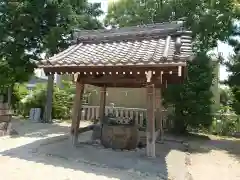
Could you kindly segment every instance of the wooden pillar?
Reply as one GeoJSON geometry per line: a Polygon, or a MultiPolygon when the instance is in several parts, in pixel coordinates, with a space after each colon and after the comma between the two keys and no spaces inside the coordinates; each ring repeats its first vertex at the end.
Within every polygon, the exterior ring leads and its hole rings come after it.
{"type": "Polygon", "coordinates": [[[146,125],[147,123],[147,130],[146,134],[147,138],[147,144],[146,153],[148,157],[155,157],[155,143],[156,139],[155,130],[155,91],[154,86],[151,82],[152,75],[152,71],[148,71],[146,75],[147,83],[148,85],[146,90],[147,98],[147,120],[146,125]]]}
{"type": "Polygon", "coordinates": [[[155,143],[156,139],[155,130],[155,109],[154,104],[155,106],[155,99],[154,101],[155,94],[154,87],[153,85],[149,85],[147,88],[147,133],[146,131],[147,139],[147,156],[151,157],[155,157],[155,143]]]}
{"type": "Polygon", "coordinates": [[[52,109],[53,93],[54,79],[54,75],[48,75],[47,89],[46,104],[44,113],[43,122],[49,123],[52,122],[52,109]]]}
{"type": "Polygon", "coordinates": [[[73,138],[73,145],[76,146],[78,142],[78,132],[80,124],[81,115],[82,111],[82,99],[84,91],[84,84],[80,81],[81,82],[76,82],[76,92],[74,100],[73,112],[72,117],[72,122],[73,138]]]}
{"type": "Polygon", "coordinates": [[[100,124],[102,124],[104,119],[105,113],[106,99],[106,86],[102,87],[101,86],[100,93],[100,105],[99,112],[100,120],[100,124]]]}
{"type": "Polygon", "coordinates": [[[163,122],[161,121],[163,121],[162,117],[163,119],[162,112],[163,114],[162,102],[161,89],[159,88],[155,88],[156,102],[156,128],[157,132],[156,137],[157,139],[158,137],[161,142],[163,139],[163,126],[162,128],[163,122]]]}

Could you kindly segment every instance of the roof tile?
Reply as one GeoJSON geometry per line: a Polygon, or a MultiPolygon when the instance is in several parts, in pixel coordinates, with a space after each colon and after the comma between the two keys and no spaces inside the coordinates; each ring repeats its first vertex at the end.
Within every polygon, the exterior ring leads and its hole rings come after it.
{"type": "Polygon", "coordinates": [[[125,31],[121,29],[114,31],[105,31],[99,32],[95,31],[83,32],[83,35],[77,38],[78,43],[71,46],[62,52],[46,60],[41,61],[39,64],[40,67],[52,67],[75,66],[111,66],[134,65],[145,65],[166,63],[175,62],[184,62],[190,59],[192,55],[191,36],[189,36],[189,32],[183,31],[179,32],[179,26],[173,26],[169,29],[164,29],[163,24],[160,27],[152,25],[151,27],[137,28],[125,28],[125,31]]]}

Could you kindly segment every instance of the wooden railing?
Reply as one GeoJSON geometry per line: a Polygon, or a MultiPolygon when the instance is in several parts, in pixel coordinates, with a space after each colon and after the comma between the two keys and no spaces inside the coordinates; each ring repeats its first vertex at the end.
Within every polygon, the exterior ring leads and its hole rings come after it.
{"type": "MultiPolygon", "coordinates": [[[[146,109],[138,108],[132,108],[118,107],[114,107],[106,106],[105,109],[105,115],[107,115],[113,111],[116,116],[119,117],[126,117],[133,118],[137,124],[141,127],[144,127],[145,125],[146,113],[146,109]]],[[[92,106],[84,105],[83,107],[81,120],[93,120],[99,118],[99,106],[92,106]]],[[[171,123],[167,122],[167,117],[168,113],[167,110],[163,110],[162,116],[163,122],[163,128],[168,128],[170,124],[171,123]]]]}

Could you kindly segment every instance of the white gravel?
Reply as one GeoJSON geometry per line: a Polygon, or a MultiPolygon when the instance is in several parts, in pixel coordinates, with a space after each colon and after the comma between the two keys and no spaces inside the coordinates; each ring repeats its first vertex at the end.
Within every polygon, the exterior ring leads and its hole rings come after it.
{"type": "Polygon", "coordinates": [[[214,139],[214,136],[211,141],[201,144],[198,151],[191,153],[190,158],[191,164],[189,167],[189,172],[191,173],[193,180],[213,180],[217,179],[222,180],[240,180],[240,141],[236,139],[214,139]]]}
{"type": "MultiPolygon", "coordinates": [[[[230,153],[229,148],[233,150],[238,148],[240,152],[240,146],[229,147],[221,141],[219,149],[213,147],[212,143],[204,144],[204,148],[210,148],[206,151],[197,151],[188,155],[179,147],[178,143],[172,143],[156,144],[157,159],[153,159],[145,158],[145,149],[134,151],[114,151],[110,149],[106,149],[98,145],[79,144],[79,147],[73,147],[69,138],[69,128],[67,123],[55,124],[50,125],[48,124],[32,123],[27,121],[14,121],[13,126],[20,134],[16,137],[0,137],[0,166],[1,174],[0,179],[9,180],[33,180],[31,179],[40,180],[110,180],[158,180],[162,180],[166,179],[171,180],[212,180],[216,179],[227,180],[240,180],[240,170],[239,156],[236,151],[230,153]],[[186,164],[187,156],[191,160],[186,164]]],[[[80,135],[80,141],[84,142],[90,139],[91,132],[80,135]]],[[[81,126],[87,126],[88,122],[81,122],[81,126]]],[[[236,145],[236,141],[232,142],[236,145]]]]}
{"type": "MultiPolygon", "coordinates": [[[[166,179],[169,177],[174,177],[180,180],[184,177],[183,171],[173,170],[179,168],[173,166],[171,163],[176,161],[176,157],[178,160],[176,165],[184,166],[184,157],[182,152],[175,150],[169,151],[160,146],[162,152],[165,152],[156,159],[149,159],[144,156],[144,150],[140,150],[136,152],[118,151],[114,151],[110,149],[105,149],[100,146],[95,147],[91,145],[82,144],[76,148],[73,147],[67,135],[69,131],[68,124],[51,124],[53,125],[18,121],[14,121],[13,126],[20,134],[18,137],[0,137],[0,161],[1,179],[10,180],[18,179],[19,180],[37,179],[54,180],[99,180],[130,180],[139,179],[154,180],[158,179],[161,180],[166,179]]],[[[90,137],[90,134],[85,133],[80,136],[80,140],[84,141],[90,137]]],[[[80,126],[85,126],[89,123],[83,122],[80,126]]]]}

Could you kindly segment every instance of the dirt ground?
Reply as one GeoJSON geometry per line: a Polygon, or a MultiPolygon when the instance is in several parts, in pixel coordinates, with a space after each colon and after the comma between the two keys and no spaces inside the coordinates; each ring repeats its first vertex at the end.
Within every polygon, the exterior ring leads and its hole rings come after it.
{"type": "Polygon", "coordinates": [[[189,172],[192,176],[192,179],[201,180],[211,180],[215,179],[228,180],[240,180],[240,139],[230,138],[221,138],[214,136],[209,136],[209,140],[198,141],[194,141],[190,142],[192,147],[190,151],[190,164],[188,168],[189,172]]]}
{"type": "MultiPolygon", "coordinates": [[[[163,180],[167,179],[174,180],[211,180],[215,179],[228,180],[240,180],[240,141],[235,139],[214,139],[201,141],[189,140],[189,144],[188,152],[186,152],[186,147],[181,143],[174,141],[166,141],[162,144],[157,143],[156,148],[157,159],[145,158],[145,149],[138,149],[135,151],[115,151],[111,149],[105,149],[100,144],[90,142],[91,132],[85,133],[79,136],[80,142],[78,147],[72,147],[71,140],[69,134],[69,125],[65,123],[44,124],[15,120],[12,125],[20,134],[14,137],[0,137],[0,159],[1,179],[10,180],[18,179],[21,180],[35,179],[58,180],[113,180],[132,180],[136,179],[157,180],[155,179],[163,180]]],[[[90,123],[82,122],[80,126],[85,126],[90,123]]]]}

